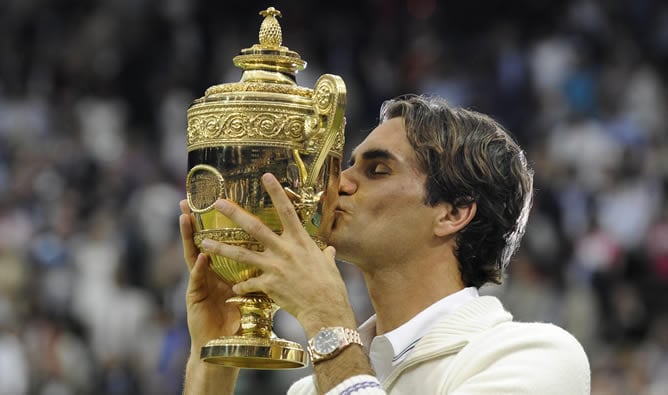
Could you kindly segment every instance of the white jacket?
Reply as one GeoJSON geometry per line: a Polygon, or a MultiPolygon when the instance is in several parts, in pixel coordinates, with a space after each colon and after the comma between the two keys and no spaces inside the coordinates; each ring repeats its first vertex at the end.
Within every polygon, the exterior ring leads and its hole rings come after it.
{"type": "MultiPolygon", "coordinates": [[[[551,324],[513,322],[511,314],[504,310],[499,300],[491,296],[483,296],[465,304],[435,324],[431,330],[419,341],[410,356],[395,368],[381,384],[387,394],[424,394],[495,395],[506,394],[569,395],[590,394],[590,368],[585,352],[577,340],[565,330],[551,324]]],[[[289,395],[317,395],[313,375],[297,381],[288,391],[289,395]]],[[[346,392],[357,395],[380,393],[377,389],[346,392]]]]}

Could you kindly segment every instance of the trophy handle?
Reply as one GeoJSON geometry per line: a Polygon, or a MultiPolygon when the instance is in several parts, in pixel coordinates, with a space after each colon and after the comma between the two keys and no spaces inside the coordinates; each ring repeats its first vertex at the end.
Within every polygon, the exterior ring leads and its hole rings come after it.
{"type": "Polygon", "coordinates": [[[311,219],[315,211],[320,198],[324,191],[319,191],[316,184],[322,167],[338,140],[342,143],[345,123],[346,88],[342,78],[335,75],[325,74],[318,79],[313,91],[313,102],[318,121],[318,128],[307,136],[306,145],[309,152],[316,152],[316,158],[307,169],[301,157],[299,149],[293,149],[292,154],[299,173],[299,185],[298,190],[294,191],[288,187],[283,187],[293,203],[302,222],[305,223],[311,219]]]}
{"type": "Polygon", "coordinates": [[[338,76],[330,74],[324,74],[319,78],[314,87],[313,100],[316,113],[320,121],[319,130],[314,134],[322,139],[321,143],[317,145],[318,151],[316,159],[309,170],[306,181],[305,186],[309,186],[314,187],[320,171],[337,139],[342,136],[345,122],[346,87],[342,78],[338,76]]]}

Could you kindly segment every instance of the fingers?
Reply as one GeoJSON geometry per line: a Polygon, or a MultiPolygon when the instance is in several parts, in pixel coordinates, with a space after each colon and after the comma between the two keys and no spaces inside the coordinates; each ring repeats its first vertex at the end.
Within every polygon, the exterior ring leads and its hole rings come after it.
{"type": "Polygon", "coordinates": [[[190,272],[192,270],[198,255],[199,251],[193,240],[193,230],[191,214],[186,201],[184,200],[180,202],[182,214],[179,217],[179,224],[183,247],[184,249],[184,258],[190,272]],[[183,206],[185,201],[185,207],[183,206]]]}
{"type": "Polygon", "coordinates": [[[260,277],[253,277],[245,281],[235,284],[232,288],[233,292],[238,295],[244,295],[253,292],[265,292],[266,290],[260,285],[261,281],[260,277]]]}
{"type": "Polygon", "coordinates": [[[235,246],[209,239],[202,240],[202,248],[205,252],[226,257],[234,260],[248,264],[261,270],[267,266],[262,257],[259,253],[240,246],[235,246]]]}
{"type": "Polygon", "coordinates": [[[187,301],[190,303],[197,303],[203,300],[208,296],[207,292],[208,288],[208,257],[204,254],[199,253],[197,256],[192,265],[190,273],[190,279],[188,284],[187,297],[187,301]]]}
{"type": "Polygon", "coordinates": [[[236,223],[257,240],[266,246],[275,245],[278,236],[270,229],[257,217],[247,212],[231,201],[220,199],[214,205],[215,208],[227,217],[236,223]]]}
{"type": "MultiPolygon", "coordinates": [[[[208,239],[204,239],[202,243],[203,250],[210,254],[215,254],[225,256],[234,260],[248,264],[262,271],[262,268],[267,266],[260,254],[242,247],[234,246],[208,239]]],[[[254,277],[244,282],[236,285],[231,290],[238,295],[243,295],[252,292],[264,292],[265,290],[261,288],[259,281],[259,277],[254,277]]]]}
{"type": "Polygon", "coordinates": [[[190,211],[191,213],[188,203],[189,202],[185,199],[184,199],[179,202],[179,204],[182,214],[190,214],[190,211]]]}
{"type": "Polygon", "coordinates": [[[323,251],[323,253],[333,261],[335,261],[336,251],[335,247],[331,246],[327,246],[323,251]]]}
{"type": "Polygon", "coordinates": [[[290,233],[302,231],[302,224],[295,210],[295,207],[286,194],[283,188],[274,175],[267,173],[262,176],[262,181],[265,188],[270,196],[274,206],[278,214],[284,229],[284,232],[288,232],[290,233]]]}
{"type": "MultiPolygon", "coordinates": [[[[279,237],[258,218],[250,214],[233,202],[228,200],[220,199],[215,203],[214,207],[227,217],[239,225],[257,240],[268,246],[276,246],[279,237]]],[[[283,188],[276,178],[271,173],[265,173],[262,178],[263,184],[271,198],[274,206],[281,221],[284,234],[296,235],[305,234],[303,227],[292,203],[286,194],[283,188]]]]}

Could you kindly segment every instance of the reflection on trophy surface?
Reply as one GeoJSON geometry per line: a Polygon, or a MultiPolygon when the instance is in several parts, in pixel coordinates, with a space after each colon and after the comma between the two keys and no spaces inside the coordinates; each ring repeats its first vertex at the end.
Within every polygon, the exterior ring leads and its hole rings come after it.
{"type": "MultiPolygon", "coordinates": [[[[199,247],[203,239],[208,238],[259,251],[264,247],[236,224],[215,210],[212,205],[219,198],[230,199],[259,218],[275,232],[281,233],[281,223],[269,197],[261,183],[262,173],[273,173],[281,183],[293,203],[305,229],[321,248],[325,247],[336,201],[344,139],[345,86],[340,76],[322,75],[313,89],[297,86],[294,76],[307,65],[297,53],[282,45],[281,28],[276,18],[282,15],[272,7],[259,13],[265,17],[260,28],[259,43],[241,51],[233,63],[244,71],[239,82],[212,86],[188,108],[187,144],[188,148],[188,173],[186,182],[188,201],[196,221],[195,242],[199,247]]],[[[202,360],[228,366],[258,369],[284,369],[306,366],[306,354],[298,343],[278,338],[272,332],[273,313],[279,308],[263,293],[254,293],[231,298],[226,302],[237,304],[241,312],[241,329],[235,336],[212,339],[201,350],[202,360]]],[[[211,268],[225,281],[236,283],[259,274],[255,269],[243,263],[217,255],[210,255],[211,268]]]]}

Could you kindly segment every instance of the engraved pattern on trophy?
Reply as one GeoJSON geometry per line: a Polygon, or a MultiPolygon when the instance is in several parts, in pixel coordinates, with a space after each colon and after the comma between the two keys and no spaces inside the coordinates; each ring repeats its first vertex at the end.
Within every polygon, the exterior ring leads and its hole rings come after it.
{"type": "MultiPolygon", "coordinates": [[[[344,130],[345,85],[339,76],[321,75],[313,90],[296,84],[296,73],[307,65],[298,54],[282,45],[282,33],[277,18],[281,16],[279,11],[271,7],[259,13],[264,16],[259,33],[259,43],[245,49],[232,62],[243,71],[240,81],[215,85],[205,90],[205,95],[194,101],[187,111],[187,130],[188,172],[187,183],[188,202],[195,217],[194,242],[200,248],[203,240],[208,238],[262,252],[263,246],[235,223],[213,208],[216,199],[224,198],[231,200],[256,216],[277,234],[282,232],[280,219],[260,181],[264,173],[274,174],[292,201],[306,231],[321,249],[326,247],[326,239],[331,227],[343,152],[344,130]]],[[[230,298],[226,302],[238,305],[241,315],[241,328],[237,334],[210,340],[201,350],[201,358],[207,362],[229,366],[257,369],[286,369],[302,367],[307,363],[306,354],[300,344],[276,337],[272,332],[273,316],[278,307],[266,294],[253,293],[230,298]]],[[[228,282],[237,283],[261,274],[243,262],[210,253],[210,266],[217,275],[228,282]]]]}
{"type": "Polygon", "coordinates": [[[236,83],[215,85],[206,90],[205,95],[210,96],[222,93],[242,91],[251,92],[266,92],[299,96],[307,99],[311,98],[313,93],[311,89],[290,85],[283,85],[249,82],[247,83],[236,83]]]}
{"type": "MultiPolygon", "coordinates": [[[[241,317],[240,326],[241,324],[241,335],[254,337],[267,338],[271,336],[271,323],[273,315],[277,309],[273,303],[267,298],[254,295],[244,295],[244,303],[240,303],[241,317]]],[[[241,302],[241,297],[236,297],[231,299],[238,298],[241,302]]]]}
{"type": "Polygon", "coordinates": [[[254,106],[245,108],[238,106],[222,106],[218,108],[207,107],[205,110],[197,111],[193,107],[189,112],[189,117],[187,129],[187,142],[190,150],[206,146],[215,146],[232,142],[238,143],[241,139],[250,144],[265,144],[277,146],[297,147],[306,137],[303,131],[311,129],[314,122],[312,114],[265,107],[254,106]],[[218,111],[233,111],[229,113],[222,114],[218,111]]]}

